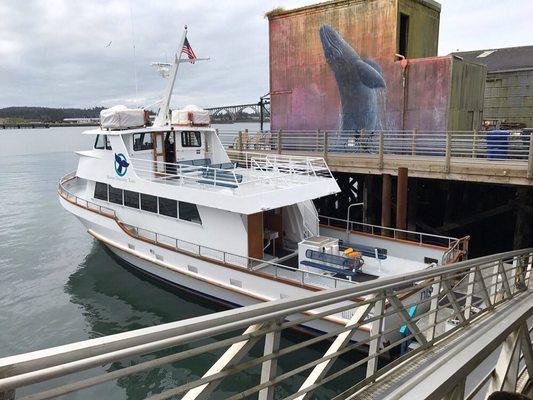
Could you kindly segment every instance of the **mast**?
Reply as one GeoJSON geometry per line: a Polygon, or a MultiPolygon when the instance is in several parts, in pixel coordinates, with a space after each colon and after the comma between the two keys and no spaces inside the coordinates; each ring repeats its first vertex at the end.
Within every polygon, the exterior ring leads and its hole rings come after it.
{"type": "Polygon", "coordinates": [[[185,26],[184,30],[178,49],[178,51],[175,55],[175,57],[171,72],[170,73],[168,82],[163,95],[161,106],[154,122],[154,126],[163,126],[167,120],[170,102],[175,81],[182,53],[183,47],[187,33],[187,26],[185,26]]]}

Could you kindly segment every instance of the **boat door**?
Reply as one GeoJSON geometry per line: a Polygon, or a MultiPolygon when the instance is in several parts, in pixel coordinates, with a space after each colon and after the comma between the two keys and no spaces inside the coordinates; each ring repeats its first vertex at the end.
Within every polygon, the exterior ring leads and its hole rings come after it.
{"type": "Polygon", "coordinates": [[[204,139],[202,131],[182,131],[177,133],[176,140],[176,159],[179,161],[189,160],[200,159],[205,157],[205,152],[202,146],[203,140],[204,139]]]}
{"type": "Polygon", "coordinates": [[[165,172],[165,155],[164,136],[164,132],[152,132],[154,145],[153,148],[154,172],[155,176],[162,176],[165,172]]]}

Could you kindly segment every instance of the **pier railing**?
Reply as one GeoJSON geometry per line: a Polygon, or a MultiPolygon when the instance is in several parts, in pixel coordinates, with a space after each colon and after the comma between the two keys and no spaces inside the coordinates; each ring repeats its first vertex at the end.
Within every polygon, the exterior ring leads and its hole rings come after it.
{"type": "Polygon", "coordinates": [[[207,399],[227,377],[241,376],[241,388],[232,393],[225,392],[226,398],[235,399],[256,396],[261,400],[277,398],[280,392],[285,399],[306,399],[325,388],[328,398],[348,398],[402,365],[417,366],[419,357],[465,331],[476,329],[483,339],[484,328],[495,338],[487,341],[474,342],[461,358],[448,360],[454,374],[442,381],[432,380],[439,387],[438,398],[454,394],[458,398],[470,398],[488,390],[515,389],[533,376],[533,362],[530,332],[527,322],[533,311],[529,285],[533,256],[533,248],[490,256],[364,283],[341,289],[318,292],[295,298],[288,298],[208,315],[13,356],[0,359],[0,391],[6,399],[15,390],[34,399],[52,398],[111,381],[121,380],[163,366],[180,369],[184,360],[204,360],[187,364],[197,366],[190,374],[164,378],[159,387],[151,388],[151,399],[181,398],[186,399],[207,399]],[[486,376],[469,375],[501,345],[504,351],[486,376]],[[298,341],[280,340],[282,334],[294,327],[312,327],[317,336],[300,336],[298,341]],[[323,355],[311,360],[304,353],[310,346],[327,348],[323,355]],[[350,314],[349,320],[343,324],[335,323],[328,317],[342,311],[350,314]],[[335,365],[337,361],[356,351],[364,352],[359,358],[335,365]],[[205,368],[205,358],[223,352],[209,368],[205,368]],[[388,364],[379,358],[386,355],[393,358],[388,364]],[[103,366],[105,371],[83,372],[103,366]],[[355,371],[367,371],[359,379],[355,371]],[[45,380],[47,386],[31,386],[45,380]],[[281,370],[278,365],[289,358],[281,370]]]}
{"type": "Polygon", "coordinates": [[[219,137],[226,148],[239,151],[266,151],[281,154],[322,154],[327,161],[328,155],[348,155],[353,154],[377,156],[378,162],[383,163],[383,157],[398,156],[408,157],[443,158],[445,170],[449,171],[451,159],[476,160],[486,162],[524,165],[527,170],[527,178],[533,178],[533,134],[507,131],[430,131],[414,130],[392,131],[381,130],[377,131],[343,131],[333,130],[295,131],[285,130],[258,132],[219,130],[219,137]]]}

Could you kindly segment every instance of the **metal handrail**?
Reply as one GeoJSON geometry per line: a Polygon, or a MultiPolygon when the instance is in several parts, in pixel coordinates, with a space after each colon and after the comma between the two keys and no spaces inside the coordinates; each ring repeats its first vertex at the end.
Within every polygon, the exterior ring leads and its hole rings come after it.
{"type": "Polygon", "coordinates": [[[401,229],[382,226],[344,219],[321,215],[319,215],[319,218],[324,221],[326,226],[333,227],[344,227],[349,226],[351,230],[366,232],[364,229],[354,229],[354,226],[369,228],[372,235],[379,235],[388,237],[381,232],[389,232],[393,233],[393,238],[408,238],[410,236],[415,236],[419,238],[415,242],[420,245],[425,244],[435,244],[427,240],[423,239],[428,238],[444,241],[448,249],[456,245],[460,240],[458,238],[440,235],[419,232],[401,229]],[[330,221],[335,221],[339,223],[339,225],[333,225],[330,221]]]}
{"type": "Polygon", "coordinates": [[[436,131],[414,130],[345,131],[335,130],[289,130],[267,131],[252,138],[240,131],[220,130],[219,137],[226,148],[238,151],[246,151],[250,149],[280,153],[287,152],[298,152],[328,154],[356,153],[362,156],[393,156],[443,158],[447,168],[451,160],[469,159],[473,162],[477,160],[494,163],[514,164],[527,167],[528,178],[533,178],[533,134],[528,135],[513,133],[505,134],[491,133],[491,131],[436,131]]]}
{"type": "MultiPolygon", "coordinates": [[[[295,375],[312,371],[298,390],[286,398],[293,399],[307,399],[313,390],[348,372],[353,380],[353,368],[366,366],[366,379],[351,388],[355,391],[367,382],[373,382],[400,362],[407,362],[422,351],[440,343],[446,338],[498,311],[503,305],[516,298],[520,302],[530,302],[529,283],[533,258],[533,248],[493,255],[368,282],[342,289],[317,292],[293,298],[288,298],[175,322],[0,359],[0,392],[84,370],[103,364],[168,348],[174,348],[167,356],[158,358],[150,357],[131,366],[83,378],[45,390],[37,398],[50,398],[167,364],[213,352],[230,346],[221,359],[203,377],[176,383],[174,387],[154,396],[159,399],[168,398],[184,393],[186,399],[205,398],[223,378],[257,366],[262,366],[261,381],[230,398],[260,393],[261,398],[269,398],[278,384],[295,375]],[[347,323],[311,339],[302,338],[302,342],[281,346],[278,337],[286,329],[322,319],[327,316],[353,308],[353,315],[347,323]],[[278,374],[274,360],[288,354],[297,355],[300,350],[330,339],[334,339],[327,352],[318,359],[291,367],[278,374]],[[327,371],[338,356],[364,347],[368,348],[368,356],[326,376],[327,371]],[[388,365],[378,364],[378,357],[410,340],[419,345],[388,365]],[[412,285],[421,283],[422,287],[434,289],[413,302],[402,302],[402,297],[413,290],[412,285]],[[448,309],[463,322],[449,330],[440,330],[448,318],[441,314],[448,309]],[[350,342],[351,335],[364,325],[371,327],[368,336],[356,342],[350,342]],[[260,339],[266,339],[263,355],[252,354],[240,361],[260,339]],[[397,331],[401,323],[408,327],[405,333],[388,343],[385,336],[397,331]],[[414,304],[421,308],[428,303],[425,312],[412,316],[406,311],[414,304]],[[467,284],[462,288],[452,286],[458,281],[463,282],[465,276],[467,284]],[[393,317],[401,318],[395,323],[386,323],[393,317]],[[428,323],[418,326],[421,319],[426,318],[428,323]],[[218,338],[207,342],[198,342],[208,338],[218,338]],[[353,298],[365,299],[354,304],[353,298]]],[[[531,349],[523,355],[531,358],[531,349]]]]}
{"type": "Polygon", "coordinates": [[[317,157],[268,155],[261,153],[245,152],[231,162],[239,163],[237,167],[232,169],[215,168],[208,165],[204,166],[195,166],[178,162],[174,163],[137,158],[131,158],[133,168],[140,178],[165,183],[198,184],[198,187],[222,185],[226,188],[231,184],[230,189],[236,190],[246,185],[255,184],[268,184],[274,182],[281,182],[284,187],[287,183],[294,184],[306,184],[310,182],[309,178],[334,178],[323,158],[317,157]],[[209,176],[203,176],[204,172],[209,172],[209,176]]]}

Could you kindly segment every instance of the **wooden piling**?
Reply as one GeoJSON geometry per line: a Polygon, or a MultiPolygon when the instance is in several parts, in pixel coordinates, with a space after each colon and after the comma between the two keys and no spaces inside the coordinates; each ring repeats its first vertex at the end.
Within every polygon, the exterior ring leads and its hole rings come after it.
{"type": "Polygon", "coordinates": [[[397,196],[396,203],[397,201],[396,220],[396,228],[405,230],[407,226],[407,210],[408,176],[408,169],[403,167],[398,168],[397,189],[397,196]]]}
{"type": "MultiPolygon", "coordinates": [[[[388,174],[382,174],[382,190],[381,213],[381,225],[385,227],[391,227],[391,176],[388,174]]],[[[387,230],[384,230],[383,235],[387,235],[388,234],[387,230]]]]}

